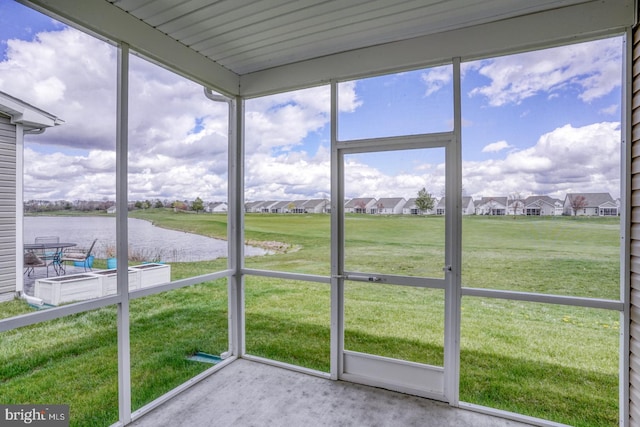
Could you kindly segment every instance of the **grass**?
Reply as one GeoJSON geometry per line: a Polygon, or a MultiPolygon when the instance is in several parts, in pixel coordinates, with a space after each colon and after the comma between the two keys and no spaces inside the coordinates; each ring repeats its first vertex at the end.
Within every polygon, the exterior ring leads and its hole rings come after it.
{"type": "MultiPolygon", "coordinates": [[[[460,400],[579,426],[618,425],[618,314],[602,310],[466,297],[462,301],[460,400]]],[[[618,299],[619,292],[619,224],[617,218],[556,218],[464,217],[463,222],[463,286],[618,299]]],[[[0,334],[0,403],[71,403],[72,425],[109,425],[117,420],[117,376],[115,310],[114,306],[0,334]]],[[[135,300],[131,304],[132,407],[138,408],[209,367],[204,364],[184,359],[196,351],[219,354],[228,348],[226,281],[217,281],[135,300]]],[[[345,345],[346,349],[438,365],[443,364],[443,291],[348,282],[345,289],[345,345]]],[[[246,277],[246,350],[252,354],[324,371],[329,371],[330,305],[329,285],[260,277],[246,277]]],[[[444,260],[444,221],[442,217],[375,216],[353,215],[346,218],[346,264],[348,270],[441,277],[444,260]]],[[[323,215],[246,215],[246,239],[253,242],[280,242],[288,248],[285,252],[246,259],[247,267],[302,273],[329,275],[330,217],[323,215]]],[[[184,230],[213,237],[226,237],[226,219],[223,215],[185,214],[153,209],[133,214],[164,227],[184,230]]],[[[172,264],[173,280],[224,269],[226,260],[172,264]]],[[[13,316],[32,310],[20,300],[2,304],[1,318],[13,316]]]]}

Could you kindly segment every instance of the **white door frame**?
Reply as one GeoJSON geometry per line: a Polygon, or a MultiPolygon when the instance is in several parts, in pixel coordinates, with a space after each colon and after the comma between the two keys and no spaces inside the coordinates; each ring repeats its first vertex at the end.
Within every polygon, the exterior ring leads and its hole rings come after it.
{"type": "Polygon", "coordinates": [[[331,377],[441,400],[454,405],[458,405],[461,282],[460,281],[461,259],[461,140],[460,59],[453,59],[454,98],[453,130],[449,132],[347,141],[337,141],[337,82],[331,82],[331,137],[332,141],[331,166],[332,199],[331,204],[331,281],[332,285],[331,334],[331,377]],[[344,280],[371,280],[357,273],[345,271],[344,254],[344,174],[344,155],[348,154],[415,149],[421,148],[445,148],[446,175],[445,248],[444,279],[438,279],[377,275],[375,279],[400,285],[445,289],[445,308],[444,367],[437,367],[344,350],[344,280]]]}

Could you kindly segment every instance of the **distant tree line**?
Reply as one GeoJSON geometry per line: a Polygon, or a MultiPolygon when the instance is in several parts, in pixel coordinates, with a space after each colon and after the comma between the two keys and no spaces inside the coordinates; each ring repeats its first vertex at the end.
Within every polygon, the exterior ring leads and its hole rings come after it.
{"type": "Polygon", "coordinates": [[[51,212],[55,211],[70,210],[89,212],[90,211],[104,211],[116,203],[112,201],[93,201],[77,200],[72,202],[65,200],[50,201],[46,200],[31,200],[24,202],[23,207],[25,213],[51,212]]]}
{"type": "MultiPolygon", "coordinates": [[[[95,200],[76,200],[72,201],[64,200],[58,200],[54,201],[46,200],[31,200],[23,202],[23,208],[25,213],[38,213],[60,211],[79,211],[83,212],[100,211],[106,211],[115,205],[115,201],[111,200],[93,201],[95,200]]],[[[194,201],[184,200],[162,200],[158,199],[152,200],[147,199],[143,200],[137,200],[129,202],[128,209],[132,210],[154,208],[172,208],[178,210],[201,212],[205,207],[204,201],[198,196],[194,201]]]]}

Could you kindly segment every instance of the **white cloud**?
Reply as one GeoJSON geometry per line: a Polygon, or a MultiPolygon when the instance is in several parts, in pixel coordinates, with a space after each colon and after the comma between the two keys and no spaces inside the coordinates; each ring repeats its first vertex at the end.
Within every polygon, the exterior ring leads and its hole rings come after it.
{"type": "Polygon", "coordinates": [[[518,104],[525,99],[540,93],[547,93],[549,98],[555,96],[558,91],[576,87],[579,92],[578,97],[586,103],[605,95],[621,84],[621,38],[613,38],[507,56],[477,62],[467,66],[466,70],[476,70],[491,81],[488,85],[475,88],[468,94],[472,96],[485,96],[491,106],[501,106],[507,104],[518,104]]]}
{"type": "MultiPolygon", "coordinates": [[[[0,89],[65,119],[65,124],[39,135],[28,136],[25,152],[25,199],[113,199],[115,192],[115,48],[72,29],[39,34],[33,42],[9,40],[6,60],[0,62],[0,89]]],[[[130,199],[184,199],[227,200],[227,105],[206,100],[200,86],[138,58],[132,58],[130,78],[129,159],[130,199]]],[[[251,200],[297,199],[328,197],[330,188],[330,153],[327,140],[310,145],[309,136],[324,129],[329,124],[330,94],[328,85],[251,100],[246,103],[246,199],[251,200]]],[[[463,163],[464,187],[468,194],[501,195],[513,192],[551,194],[569,191],[610,191],[615,197],[619,183],[619,124],[604,122],[582,127],[564,126],[542,136],[534,147],[507,154],[506,159],[463,163]]],[[[475,65],[493,82],[477,92],[490,98],[492,105],[520,101],[538,91],[556,92],[567,84],[577,85],[585,102],[606,92],[617,80],[607,86],[605,77],[614,72],[602,66],[609,48],[590,48],[598,65],[589,65],[576,53],[547,56],[549,64],[535,68],[535,61],[526,61],[531,66],[527,74],[506,64],[495,64],[503,58],[475,65]]],[[[413,165],[412,169],[393,174],[387,174],[371,166],[354,161],[347,166],[346,183],[353,196],[388,197],[414,197],[418,189],[426,185],[434,194],[444,187],[443,165],[413,165]]],[[[352,112],[363,104],[357,95],[357,83],[341,83],[339,109],[352,112]]],[[[429,92],[447,83],[447,75],[435,72],[423,78],[429,92]]],[[[497,152],[511,147],[505,140],[484,146],[484,152],[497,152]]]]}
{"type": "Polygon", "coordinates": [[[107,149],[115,147],[114,140],[115,125],[116,51],[114,47],[72,29],[67,28],[59,31],[38,33],[33,41],[8,40],[7,60],[0,62],[0,89],[49,112],[65,120],[65,125],[48,131],[40,139],[50,144],[80,148],[92,148],[107,149]]]}
{"type": "Polygon", "coordinates": [[[506,142],[506,141],[502,140],[487,145],[483,147],[481,151],[484,152],[498,152],[505,149],[513,147],[506,142]]]}
{"type": "Polygon", "coordinates": [[[541,136],[533,147],[511,153],[503,160],[475,161],[463,161],[463,182],[468,195],[504,195],[517,192],[523,195],[546,194],[562,197],[566,192],[608,192],[614,197],[619,197],[620,173],[620,124],[615,122],[603,122],[580,127],[566,125],[541,136]]]}
{"type": "Polygon", "coordinates": [[[362,100],[358,99],[356,89],[357,81],[350,81],[346,82],[339,83],[338,96],[338,108],[340,112],[352,112],[362,105],[362,100]]]}
{"type": "MultiPolygon", "coordinates": [[[[65,123],[40,135],[27,136],[25,143],[25,199],[98,199],[115,197],[115,176],[116,50],[111,46],[70,28],[58,31],[38,33],[33,41],[9,40],[6,60],[0,62],[0,89],[62,118],[65,123]]],[[[201,87],[155,65],[131,56],[130,66],[129,145],[129,180],[130,198],[183,198],[192,199],[198,196],[213,200],[227,200],[227,105],[207,100],[201,87]]]]}
{"type": "Polygon", "coordinates": [[[331,181],[330,180],[330,149],[322,145],[313,148],[315,152],[283,150],[277,154],[260,152],[248,154],[245,160],[245,199],[250,200],[292,200],[316,198],[329,198],[331,181]]]}
{"type": "Polygon", "coordinates": [[[425,96],[428,96],[436,92],[446,85],[450,83],[452,79],[452,70],[451,66],[445,66],[432,68],[425,72],[421,74],[421,80],[426,84],[425,96]]]}
{"type": "Polygon", "coordinates": [[[613,115],[617,114],[619,109],[619,105],[617,104],[613,104],[608,107],[604,108],[599,111],[599,113],[606,115],[613,115]]]}

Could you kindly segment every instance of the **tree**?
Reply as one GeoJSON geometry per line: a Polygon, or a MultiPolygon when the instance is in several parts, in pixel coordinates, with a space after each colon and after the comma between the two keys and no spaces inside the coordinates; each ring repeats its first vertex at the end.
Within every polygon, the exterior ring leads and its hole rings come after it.
{"type": "Polygon", "coordinates": [[[174,208],[174,211],[179,210],[186,210],[187,206],[184,202],[177,200],[172,203],[172,207],[174,208]]]}
{"type": "Polygon", "coordinates": [[[192,204],[192,209],[197,212],[204,210],[204,204],[202,199],[198,197],[197,197],[192,204]]]}
{"type": "Polygon", "coordinates": [[[575,217],[577,215],[578,210],[585,208],[587,205],[587,200],[585,196],[579,195],[572,195],[574,196],[569,196],[570,205],[573,211],[575,217]]]}
{"type": "Polygon", "coordinates": [[[524,201],[521,197],[520,193],[516,192],[517,193],[512,193],[509,197],[509,201],[510,209],[511,209],[514,216],[521,214],[524,214],[524,201]]]}
{"type": "Polygon", "coordinates": [[[424,186],[422,189],[418,191],[418,196],[416,199],[415,203],[419,210],[423,213],[429,212],[433,208],[435,204],[435,200],[429,192],[428,193],[424,186]]]}

